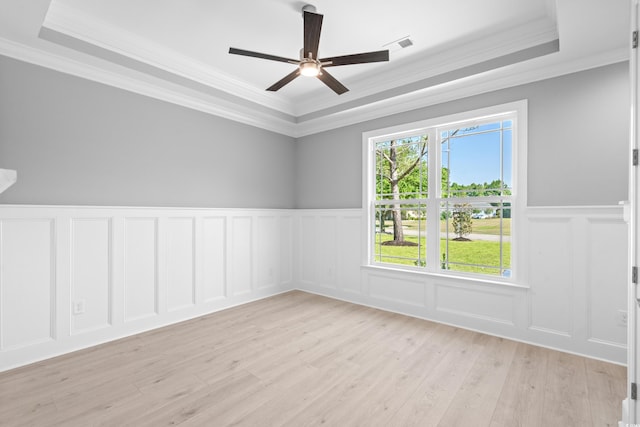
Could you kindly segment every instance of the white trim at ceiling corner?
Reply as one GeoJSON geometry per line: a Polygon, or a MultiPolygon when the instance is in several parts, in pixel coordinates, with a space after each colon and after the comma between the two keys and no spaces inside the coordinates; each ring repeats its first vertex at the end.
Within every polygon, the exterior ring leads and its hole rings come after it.
{"type": "Polygon", "coordinates": [[[614,50],[602,52],[598,55],[579,58],[566,62],[560,62],[551,66],[545,63],[538,64],[535,68],[524,70],[517,69],[517,65],[487,72],[482,74],[400,95],[372,103],[341,111],[304,122],[299,123],[295,137],[298,138],[395,114],[409,111],[484,93],[530,83],[603,66],[627,60],[629,56],[627,47],[614,50]]]}
{"type": "Polygon", "coordinates": [[[203,112],[291,137],[297,138],[390,115],[470,96],[545,79],[627,60],[629,55],[627,48],[603,52],[599,55],[576,59],[570,62],[559,63],[554,66],[543,65],[534,69],[514,72],[513,68],[497,70],[480,75],[402,95],[342,111],[304,122],[291,123],[246,107],[223,102],[212,97],[200,99],[167,87],[88,64],[37,48],[0,37],[0,54],[19,60],[122,89],[203,112]]]}
{"type": "MultiPolygon", "coordinates": [[[[367,97],[386,90],[391,90],[397,87],[407,85],[457,69],[469,66],[554,41],[558,39],[557,28],[546,19],[541,18],[527,24],[524,29],[520,26],[511,28],[505,31],[497,32],[480,39],[455,43],[447,46],[441,47],[437,51],[426,54],[417,59],[401,60],[395,66],[392,60],[388,67],[378,72],[358,78],[353,84],[350,80],[345,80],[345,84],[353,88],[353,92],[346,92],[350,97],[349,101],[367,97]],[[357,97],[351,94],[357,92],[357,97]]],[[[339,99],[326,91],[313,96],[304,96],[296,100],[295,115],[301,116],[325,109],[335,107],[343,102],[345,98],[339,99]]]]}
{"type": "Polygon", "coordinates": [[[153,98],[245,124],[293,137],[296,133],[297,125],[257,111],[250,108],[223,102],[212,97],[201,99],[161,85],[139,79],[72,59],[41,49],[23,44],[0,37],[0,54],[5,56],[60,72],[153,98]]]}
{"type": "Polygon", "coordinates": [[[126,30],[114,26],[93,16],[85,14],[70,6],[60,2],[54,2],[50,7],[43,23],[43,27],[100,48],[179,76],[205,85],[286,114],[293,115],[294,111],[292,103],[280,98],[274,97],[267,93],[199,61],[163,47],[126,30]]]}

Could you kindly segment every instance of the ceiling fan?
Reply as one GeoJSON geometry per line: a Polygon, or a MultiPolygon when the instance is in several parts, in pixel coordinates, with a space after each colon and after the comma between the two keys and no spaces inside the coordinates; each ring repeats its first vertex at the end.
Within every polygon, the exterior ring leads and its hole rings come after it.
{"type": "Polygon", "coordinates": [[[228,53],[276,61],[290,63],[299,66],[295,70],[268,88],[267,91],[277,91],[300,75],[318,78],[339,95],[348,91],[348,89],[324,69],[328,67],[356,64],[389,61],[389,51],[385,50],[340,56],[321,58],[317,58],[323,15],[315,13],[315,7],[311,5],[306,5],[302,8],[304,23],[304,46],[300,52],[300,59],[298,60],[251,51],[231,47],[228,53]]]}

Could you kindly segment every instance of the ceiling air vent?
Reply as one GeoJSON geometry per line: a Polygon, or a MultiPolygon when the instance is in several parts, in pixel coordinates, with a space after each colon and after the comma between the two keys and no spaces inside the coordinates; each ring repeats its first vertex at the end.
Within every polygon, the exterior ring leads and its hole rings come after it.
{"type": "Polygon", "coordinates": [[[392,52],[396,52],[413,45],[413,41],[411,40],[409,35],[403,37],[385,44],[385,45],[382,46],[392,52]]]}
{"type": "Polygon", "coordinates": [[[413,45],[413,43],[411,39],[407,37],[398,41],[397,43],[401,48],[405,48],[413,45]]]}

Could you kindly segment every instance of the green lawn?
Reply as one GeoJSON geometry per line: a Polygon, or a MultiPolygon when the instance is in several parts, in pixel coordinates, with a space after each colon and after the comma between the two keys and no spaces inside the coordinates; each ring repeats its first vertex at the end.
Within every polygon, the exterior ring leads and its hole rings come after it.
{"type": "MultiPolygon", "coordinates": [[[[472,220],[472,232],[477,234],[500,235],[500,218],[488,218],[486,219],[476,219],[472,220]]],[[[402,223],[404,228],[411,230],[417,230],[419,225],[422,231],[425,231],[426,227],[426,221],[408,220],[403,220],[402,223]]],[[[503,234],[505,236],[511,235],[511,218],[506,218],[502,220],[503,234]]],[[[440,230],[445,233],[446,230],[446,221],[442,220],[440,222],[440,230]]],[[[384,223],[388,229],[392,226],[393,222],[389,220],[384,223]]]]}
{"type": "MultiPolygon", "coordinates": [[[[500,267],[500,243],[481,240],[462,242],[449,240],[448,245],[449,270],[499,275],[501,271],[497,268],[485,268],[478,265],[500,267]],[[475,265],[458,265],[454,263],[471,264],[475,265]]],[[[421,238],[421,246],[379,246],[378,243],[391,240],[393,236],[389,234],[383,234],[377,233],[375,252],[377,261],[407,265],[420,265],[426,258],[426,238],[421,238]]],[[[503,242],[503,249],[504,256],[503,265],[504,270],[510,268],[510,242],[503,242]]],[[[440,254],[446,253],[447,239],[440,239],[440,254]]],[[[419,238],[409,235],[405,240],[417,243],[419,238]]]]}

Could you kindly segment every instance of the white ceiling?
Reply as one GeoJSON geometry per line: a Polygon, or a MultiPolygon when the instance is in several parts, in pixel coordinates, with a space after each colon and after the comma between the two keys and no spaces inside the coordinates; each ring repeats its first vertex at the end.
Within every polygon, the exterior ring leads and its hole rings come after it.
{"type": "Polygon", "coordinates": [[[228,54],[229,46],[297,59],[302,43],[303,22],[300,11],[305,1],[281,0],[0,0],[0,54],[31,62],[295,137],[450,99],[621,61],[628,58],[630,5],[628,0],[359,0],[342,1],[316,0],[312,2],[324,17],[319,53],[321,57],[390,49],[390,62],[333,67],[331,73],[351,90],[339,96],[315,78],[300,77],[275,93],[264,90],[294,69],[295,65],[228,54]],[[393,42],[408,36],[414,44],[404,50],[393,42]]]}

